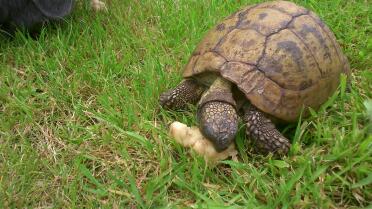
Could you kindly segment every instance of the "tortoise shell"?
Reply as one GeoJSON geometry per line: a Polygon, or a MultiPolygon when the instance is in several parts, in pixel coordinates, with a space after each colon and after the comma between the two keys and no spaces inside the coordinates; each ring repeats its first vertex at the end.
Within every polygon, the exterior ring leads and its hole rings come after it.
{"type": "Polygon", "coordinates": [[[291,2],[281,1],[275,1],[258,4],[244,8],[228,17],[207,33],[205,37],[196,48],[184,69],[184,78],[194,77],[207,72],[216,73],[235,84],[250,102],[260,110],[279,119],[290,122],[296,120],[299,116],[303,106],[318,109],[338,87],[341,73],[349,74],[349,65],[338,44],[334,35],[316,14],[291,2]]]}

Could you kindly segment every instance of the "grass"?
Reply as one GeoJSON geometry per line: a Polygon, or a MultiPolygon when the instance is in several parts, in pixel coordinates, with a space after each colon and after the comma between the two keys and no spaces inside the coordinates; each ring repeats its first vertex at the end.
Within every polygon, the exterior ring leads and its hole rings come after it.
{"type": "Polygon", "coordinates": [[[196,123],[195,109],[184,112],[157,111],[158,105],[157,100],[160,93],[176,85],[181,79],[180,72],[192,51],[208,29],[224,17],[241,7],[258,1],[187,0],[173,1],[132,0],[128,1],[114,0],[108,2],[109,12],[93,14],[81,1],[70,18],[63,25],[46,27],[36,41],[18,32],[13,40],[0,37],[0,208],[173,208],[177,207],[212,208],[366,208],[372,201],[372,127],[367,114],[371,107],[367,100],[372,98],[372,42],[371,5],[365,0],[337,0],[327,1],[299,0],[295,2],[315,11],[332,29],[350,62],[353,75],[351,88],[348,93],[342,85],[332,98],[317,112],[298,123],[285,127],[285,134],[293,138],[293,146],[288,157],[280,160],[253,154],[244,134],[243,126],[238,135],[239,163],[227,160],[212,168],[207,167],[201,157],[175,143],[167,134],[167,124],[176,120],[192,125],[196,123]]]}

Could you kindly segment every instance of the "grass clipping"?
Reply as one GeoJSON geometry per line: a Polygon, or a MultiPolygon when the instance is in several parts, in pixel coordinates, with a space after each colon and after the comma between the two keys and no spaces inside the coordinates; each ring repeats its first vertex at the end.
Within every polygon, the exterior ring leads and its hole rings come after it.
{"type": "Polygon", "coordinates": [[[237,151],[235,148],[235,144],[233,143],[225,150],[221,152],[217,152],[214,147],[212,143],[202,135],[198,127],[192,126],[194,127],[189,127],[185,124],[175,121],[170,126],[170,134],[177,142],[185,147],[188,147],[194,150],[195,152],[204,157],[205,161],[213,164],[221,160],[231,157],[233,161],[237,161],[237,151]]]}

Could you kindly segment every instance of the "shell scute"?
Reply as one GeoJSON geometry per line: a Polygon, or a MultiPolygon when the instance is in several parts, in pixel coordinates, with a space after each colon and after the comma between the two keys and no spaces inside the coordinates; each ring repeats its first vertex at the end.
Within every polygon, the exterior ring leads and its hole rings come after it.
{"type": "Polygon", "coordinates": [[[268,39],[264,55],[259,64],[258,67],[267,77],[274,81],[280,86],[285,89],[296,90],[303,90],[313,85],[313,81],[317,80],[321,77],[316,61],[311,54],[302,41],[297,38],[291,31],[285,29],[278,33],[273,35],[268,39]]]}

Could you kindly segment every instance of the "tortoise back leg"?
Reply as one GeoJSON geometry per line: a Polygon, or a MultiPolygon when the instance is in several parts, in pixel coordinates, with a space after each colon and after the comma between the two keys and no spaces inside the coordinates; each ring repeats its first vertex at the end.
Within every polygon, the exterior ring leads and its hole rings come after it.
{"type": "Polygon", "coordinates": [[[244,114],[243,119],[246,124],[246,134],[253,142],[257,151],[263,154],[267,154],[271,152],[271,153],[279,155],[283,155],[287,154],[290,148],[290,144],[289,140],[280,133],[275,127],[271,120],[266,117],[264,113],[263,113],[253,106],[247,103],[243,108],[244,114]]]}
{"type": "Polygon", "coordinates": [[[231,92],[231,84],[230,82],[219,77],[215,80],[210,88],[202,97],[200,102],[198,106],[198,113],[199,127],[202,133],[205,137],[211,141],[217,151],[221,152],[228,148],[233,141],[238,130],[238,116],[235,107],[236,105],[231,92]]]}
{"type": "Polygon", "coordinates": [[[171,89],[165,92],[160,95],[159,102],[162,107],[166,109],[174,109],[172,110],[182,109],[186,108],[187,104],[196,104],[199,100],[201,96],[205,89],[205,87],[197,83],[197,81],[190,79],[185,79],[177,86],[173,89],[171,89]]]}

